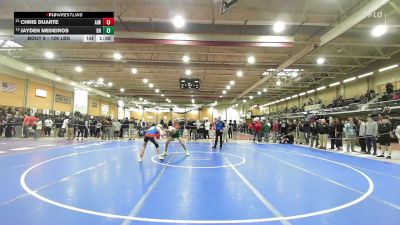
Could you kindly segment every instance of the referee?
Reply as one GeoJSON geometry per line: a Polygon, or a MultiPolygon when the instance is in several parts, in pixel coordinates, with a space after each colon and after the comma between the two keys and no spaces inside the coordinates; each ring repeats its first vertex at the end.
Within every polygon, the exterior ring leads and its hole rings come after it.
{"type": "Polygon", "coordinates": [[[217,149],[216,148],[218,142],[218,138],[220,138],[220,149],[222,149],[222,142],[223,144],[222,138],[225,125],[223,121],[221,121],[221,116],[218,116],[218,118],[215,124],[216,133],[215,138],[215,142],[213,148],[213,149],[217,149]]]}

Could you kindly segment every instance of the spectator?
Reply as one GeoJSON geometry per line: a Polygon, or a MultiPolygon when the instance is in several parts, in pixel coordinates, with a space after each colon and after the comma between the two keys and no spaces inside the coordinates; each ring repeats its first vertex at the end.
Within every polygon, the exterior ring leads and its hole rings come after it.
{"type": "Polygon", "coordinates": [[[319,140],[320,145],[320,149],[326,149],[326,147],[328,139],[328,126],[325,119],[321,119],[320,122],[319,126],[317,126],[318,130],[319,140]]]}
{"type": "Polygon", "coordinates": [[[50,136],[51,130],[53,126],[53,122],[51,118],[49,116],[44,122],[44,132],[45,136],[50,136]]]}
{"type": "Polygon", "coordinates": [[[364,153],[366,153],[366,138],[365,140],[366,132],[366,123],[360,119],[358,120],[359,122],[359,130],[358,134],[359,138],[359,143],[361,148],[361,152],[364,153]]]}
{"type": "Polygon", "coordinates": [[[23,128],[24,138],[29,138],[29,132],[30,122],[29,119],[31,118],[27,115],[24,116],[23,124],[23,128]]]}
{"type": "Polygon", "coordinates": [[[314,120],[312,123],[311,121],[310,128],[310,146],[311,148],[315,146],[315,147],[318,147],[319,143],[318,138],[318,126],[316,122],[314,120]],[[315,141],[315,145],[314,144],[315,141]]]}
{"type": "Polygon", "coordinates": [[[396,129],[395,131],[395,135],[397,136],[399,144],[400,144],[400,124],[399,124],[396,129]]]}
{"type": "Polygon", "coordinates": [[[368,120],[365,126],[365,137],[367,149],[367,154],[371,154],[371,147],[373,147],[374,153],[373,151],[373,155],[376,155],[377,153],[376,137],[378,136],[378,127],[377,123],[373,120],[372,115],[368,115],[368,120]]]}
{"type": "Polygon", "coordinates": [[[32,127],[34,130],[34,135],[35,139],[37,139],[41,137],[42,127],[43,129],[42,123],[43,125],[42,120],[41,118],[38,118],[36,122],[37,123],[32,126],[32,127]]]}
{"type": "Polygon", "coordinates": [[[350,117],[344,127],[345,138],[347,139],[347,142],[346,149],[348,153],[351,149],[352,153],[354,150],[356,135],[356,128],[354,124],[353,118],[350,117]]]}
{"type": "Polygon", "coordinates": [[[210,138],[209,131],[210,133],[210,127],[211,129],[210,125],[211,126],[210,122],[207,120],[205,122],[205,138],[208,139],[210,138]]]}
{"type": "Polygon", "coordinates": [[[381,147],[381,154],[377,157],[383,157],[385,156],[385,152],[388,151],[388,156],[385,158],[390,159],[391,159],[391,154],[392,152],[390,146],[390,138],[392,129],[392,125],[391,124],[388,120],[387,117],[383,117],[382,120],[382,122],[378,127],[379,142],[381,147]]]}

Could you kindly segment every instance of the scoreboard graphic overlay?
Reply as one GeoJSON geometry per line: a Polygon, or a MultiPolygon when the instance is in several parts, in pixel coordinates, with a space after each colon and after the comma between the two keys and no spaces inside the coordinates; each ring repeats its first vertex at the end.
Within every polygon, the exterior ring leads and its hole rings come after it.
{"type": "Polygon", "coordinates": [[[18,41],[59,41],[82,42],[114,42],[114,12],[14,12],[14,38],[18,41]]]}

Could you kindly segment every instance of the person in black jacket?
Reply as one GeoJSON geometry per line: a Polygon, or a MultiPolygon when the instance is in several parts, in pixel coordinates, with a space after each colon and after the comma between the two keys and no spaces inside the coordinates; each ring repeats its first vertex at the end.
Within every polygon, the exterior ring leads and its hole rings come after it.
{"type": "Polygon", "coordinates": [[[332,121],[328,127],[328,135],[330,139],[330,145],[331,145],[330,149],[335,149],[335,143],[337,148],[337,142],[336,144],[337,139],[336,134],[336,122],[334,121],[332,121]]]}
{"type": "Polygon", "coordinates": [[[315,147],[318,147],[319,143],[318,138],[318,124],[314,121],[313,120],[310,124],[310,147],[314,147],[314,141],[315,143],[315,147]]]}
{"type": "Polygon", "coordinates": [[[318,130],[319,140],[320,145],[320,149],[326,149],[326,147],[328,139],[328,130],[329,132],[328,126],[325,119],[321,119],[320,122],[319,126],[317,126],[318,130]]]}
{"type": "Polygon", "coordinates": [[[378,128],[378,137],[379,143],[381,147],[381,155],[377,156],[378,157],[384,157],[386,151],[388,151],[388,156],[385,158],[390,159],[391,159],[391,155],[390,140],[391,133],[393,129],[392,125],[386,117],[383,117],[381,123],[379,123],[378,128]]]}
{"type": "Polygon", "coordinates": [[[309,121],[305,121],[302,127],[304,135],[305,143],[307,145],[309,144],[310,134],[310,125],[309,121]]]}
{"type": "Polygon", "coordinates": [[[78,135],[76,140],[80,140],[79,139],[80,136],[82,141],[83,140],[85,129],[86,128],[84,119],[83,118],[79,118],[78,120],[77,118],[77,126],[76,126],[78,130],[78,135]]]}

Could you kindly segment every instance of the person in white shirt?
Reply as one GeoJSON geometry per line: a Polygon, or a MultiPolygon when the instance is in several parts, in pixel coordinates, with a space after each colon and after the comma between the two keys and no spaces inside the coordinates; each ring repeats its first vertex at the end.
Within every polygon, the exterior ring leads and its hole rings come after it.
{"type": "Polygon", "coordinates": [[[37,139],[41,137],[42,125],[42,121],[40,117],[36,123],[36,129],[34,131],[34,135],[35,139],[37,139]]]}
{"type": "Polygon", "coordinates": [[[361,152],[365,153],[366,151],[366,141],[365,137],[366,131],[366,123],[360,119],[359,120],[359,126],[360,124],[359,131],[359,143],[361,148],[361,152]]]}
{"type": "Polygon", "coordinates": [[[68,126],[69,119],[67,116],[63,121],[61,129],[62,131],[62,136],[63,138],[67,130],[68,126]]]}
{"type": "Polygon", "coordinates": [[[209,121],[207,120],[206,119],[205,126],[205,136],[208,140],[210,137],[209,133],[210,131],[211,125],[209,121]]]}
{"type": "Polygon", "coordinates": [[[50,118],[47,118],[44,122],[44,127],[45,125],[44,130],[45,136],[50,136],[51,130],[53,126],[54,123],[53,122],[50,118]]]}
{"type": "Polygon", "coordinates": [[[397,137],[400,145],[400,125],[398,125],[395,131],[395,134],[397,137]]]}

